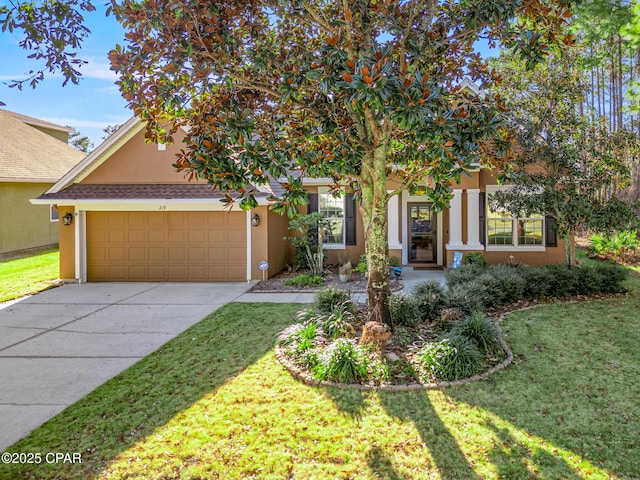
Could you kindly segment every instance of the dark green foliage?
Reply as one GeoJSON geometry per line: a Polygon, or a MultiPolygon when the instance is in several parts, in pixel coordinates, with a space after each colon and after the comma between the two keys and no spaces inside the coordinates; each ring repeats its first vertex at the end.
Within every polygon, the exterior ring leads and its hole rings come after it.
{"type": "Polygon", "coordinates": [[[316,286],[321,286],[323,283],[322,277],[319,275],[314,275],[306,273],[298,275],[291,279],[286,280],[284,283],[289,286],[307,287],[316,286]]]}
{"type": "Polygon", "coordinates": [[[488,318],[482,312],[475,312],[463,320],[457,323],[451,331],[451,335],[467,337],[475,342],[482,353],[486,355],[495,355],[503,353],[503,349],[500,340],[501,336],[500,329],[494,321],[488,318]]]}
{"type": "Polygon", "coordinates": [[[484,268],[486,268],[488,265],[483,253],[481,252],[472,252],[467,254],[463,258],[463,264],[475,265],[484,268]]]}
{"type": "Polygon", "coordinates": [[[487,307],[493,307],[518,301],[524,297],[524,292],[526,287],[526,283],[518,268],[506,265],[496,265],[491,267],[484,273],[478,277],[477,281],[484,285],[487,292],[487,307]]]}
{"type": "Polygon", "coordinates": [[[457,308],[468,314],[478,311],[484,311],[485,307],[488,302],[488,293],[486,288],[483,284],[476,280],[455,284],[450,286],[446,294],[445,304],[446,308],[457,308]]]}
{"type": "Polygon", "coordinates": [[[549,284],[549,295],[556,297],[564,297],[574,295],[578,292],[578,267],[569,268],[564,265],[548,265],[542,268],[547,269],[547,277],[549,284]]]}
{"type": "Polygon", "coordinates": [[[482,356],[475,342],[467,337],[458,335],[449,335],[448,337],[436,342],[427,343],[418,354],[422,379],[428,381],[436,379],[451,381],[470,377],[477,373],[482,364],[482,356]]]}
{"type": "Polygon", "coordinates": [[[421,321],[421,313],[420,304],[417,298],[404,294],[398,295],[391,295],[389,303],[392,320],[394,325],[415,326],[421,321]]]}
{"type": "Polygon", "coordinates": [[[546,269],[538,267],[529,267],[521,266],[517,269],[525,281],[524,298],[530,299],[543,298],[550,295],[551,286],[548,280],[548,273],[546,269]]]}
{"type": "Polygon", "coordinates": [[[588,295],[587,291],[589,288],[586,278],[595,285],[595,289],[592,293],[620,293],[625,291],[623,284],[629,275],[629,270],[619,265],[604,263],[599,263],[592,266],[584,267],[580,268],[582,278],[579,283],[580,293],[584,295],[588,295]]]}
{"type": "Polygon", "coordinates": [[[465,283],[476,279],[480,275],[484,272],[484,268],[476,264],[462,264],[459,268],[455,269],[449,271],[447,275],[447,283],[450,287],[461,283],[465,283]]]}
{"type": "Polygon", "coordinates": [[[353,340],[345,339],[338,339],[333,342],[319,355],[317,364],[314,369],[315,377],[320,380],[328,380],[343,383],[354,383],[368,379],[368,372],[369,360],[367,355],[353,340]]]}
{"type": "Polygon", "coordinates": [[[355,306],[352,301],[349,291],[329,287],[316,293],[316,306],[318,311],[322,313],[331,313],[337,305],[346,305],[351,313],[355,313],[355,306]]]}
{"type": "Polygon", "coordinates": [[[433,319],[440,314],[440,312],[446,303],[446,297],[444,288],[437,279],[431,281],[422,283],[417,285],[413,291],[413,295],[418,302],[422,320],[428,321],[433,319]]]}
{"type": "Polygon", "coordinates": [[[492,266],[482,271],[475,265],[462,266],[458,271],[453,271],[448,275],[449,287],[446,297],[446,307],[457,307],[468,313],[515,302],[524,299],[535,299],[549,296],[561,298],[576,295],[592,295],[602,293],[616,293],[624,291],[623,283],[627,276],[627,270],[617,265],[602,263],[589,266],[568,268],[564,265],[549,265],[541,267],[517,267],[504,265],[492,266]]]}

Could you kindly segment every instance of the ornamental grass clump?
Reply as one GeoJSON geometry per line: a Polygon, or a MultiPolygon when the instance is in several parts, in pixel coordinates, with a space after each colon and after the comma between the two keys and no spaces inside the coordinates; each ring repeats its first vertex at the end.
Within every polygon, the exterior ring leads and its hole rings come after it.
{"type": "Polygon", "coordinates": [[[329,344],[327,348],[322,351],[318,357],[318,362],[313,370],[316,378],[323,381],[326,380],[342,383],[356,383],[368,380],[369,364],[369,357],[365,349],[356,344],[355,340],[351,339],[340,338],[329,344]]]}
{"type": "Polygon", "coordinates": [[[428,382],[433,382],[438,380],[451,381],[470,377],[477,373],[483,364],[482,354],[473,340],[461,335],[448,335],[447,337],[435,342],[428,342],[418,351],[416,356],[418,361],[417,370],[421,381],[428,382]]]}
{"type": "Polygon", "coordinates": [[[352,307],[353,305],[351,301],[344,301],[346,302],[336,304],[332,306],[331,313],[327,315],[321,313],[314,317],[318,323],[322,328],[323,332],[330,338],[334,340],[341,336],[346,336],[354,333],[355,329],[353,325],[357,320],[355,315],[352,311],[352,307]]]}
{"type": "Polygon", "coordinates": [[[495,322],[480,312],[474,312],[473,314],[455,324],[451,331],[451,335],[456,336],[462,336],[470,339],[475,342],[483,355],[500,355],[504,353],[501,341],[501,333],[499,328],[495,322]]]}
{"type": "Polygon", "coordinates": [[[351,298],[350,292],[347,290],[337,289],[333,287],[328,287],[328,288],[321,290],[316,293],[316,309],[322,313],[331,313],[337,305],[345,305],[351,313],[355,313],[355,306],[351,298]]]}

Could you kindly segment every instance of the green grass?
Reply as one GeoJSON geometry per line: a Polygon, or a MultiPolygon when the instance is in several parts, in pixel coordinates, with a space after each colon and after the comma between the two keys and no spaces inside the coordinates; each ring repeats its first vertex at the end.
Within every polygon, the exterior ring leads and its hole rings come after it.
{"type": "Polygon", "coordinates": [[[59,253],[57,248],[47,250],[31,256],[3,261],[0,262],[0,302],[14,299],[33,294],[51,287],[54,281],[58,279],[59,271],[59,253]]]}
{"type": "Polygon", "coordinates": [[[275,334],[289,323],[300,305],[232,304],[223,308],[69,408],[11,448],[11,452],[82,452],[82,464],[14,466],[0,465],[0,479],[34,478],[89,479],[249,479],[370,479],[582,479],[640,478],[640,458],[636,452],[640,433],[640,314],[640,276],[635,274],[629,284],[635,293],[626,297],[579,303],[545,305],[511,314],[502,322],[506,337],[515,355],[515,364],[484,381],[440,391],[370,392],[306,386],[293,379],[276,361],[272,347],[275,334]]]}

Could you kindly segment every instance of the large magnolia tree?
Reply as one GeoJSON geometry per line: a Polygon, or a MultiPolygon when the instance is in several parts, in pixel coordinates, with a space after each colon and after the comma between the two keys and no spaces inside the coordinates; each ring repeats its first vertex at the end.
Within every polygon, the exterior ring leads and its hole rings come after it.
{"type": "Polygon", "coordinates": [[[169,142],[180,125],[189,125],[185,146],[175,165],[193,177],[206,179],[217,189],[238,194],[230,200],[247,209],[256,205],[251,186],[266,183],[268,177],[285,178],[286,194],[277,200],[277,208],[290,214],[306,201],[301,177],[330,177],[337,187],[355,191],[365,230],[365,245],[369,266],[369,312],[390,325],[387,256],[387,202],[390,196],[416,183],[428,185],[428,195],[437,207],[445,206],[451,194],[449,183],[466,173],[481,151],[490,156],[501,149],[501,104],[493,95],[474,96],[458,87],[466,76],[483,87],[496,81],[482,57],[474,49],[479,38],[511,48],[532,65],[542,60],[548,44],[567,40],[559,37],[560,27],[570,15],[567,0],[227,0],[200,2],[177,0],[114,1],[114,12],[127,31],[126,42],[109,55],[114,69],[120,74],[120,90],[138,115],[147,122],[147,137],[153,141],[169,142]],[[390,177],[399,180],[390,194],[390,177]]]}

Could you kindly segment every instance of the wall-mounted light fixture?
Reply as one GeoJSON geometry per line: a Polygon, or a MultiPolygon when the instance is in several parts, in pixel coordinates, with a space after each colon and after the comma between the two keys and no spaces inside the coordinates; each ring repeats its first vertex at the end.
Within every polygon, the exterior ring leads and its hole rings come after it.
{"type": "Polygon", "coordinates": [[[72,224],[73,218],[73,214],[69,212],[68,212],[62,217],[63,225],[68,226],[72,224]]]}
{"type": "Polygon", "coordinates": [[[252,226],[255,227],[259,226],[260,220],[260,218],[258,214],[257,213],[252,216],[251,221],[252,226]]]}

